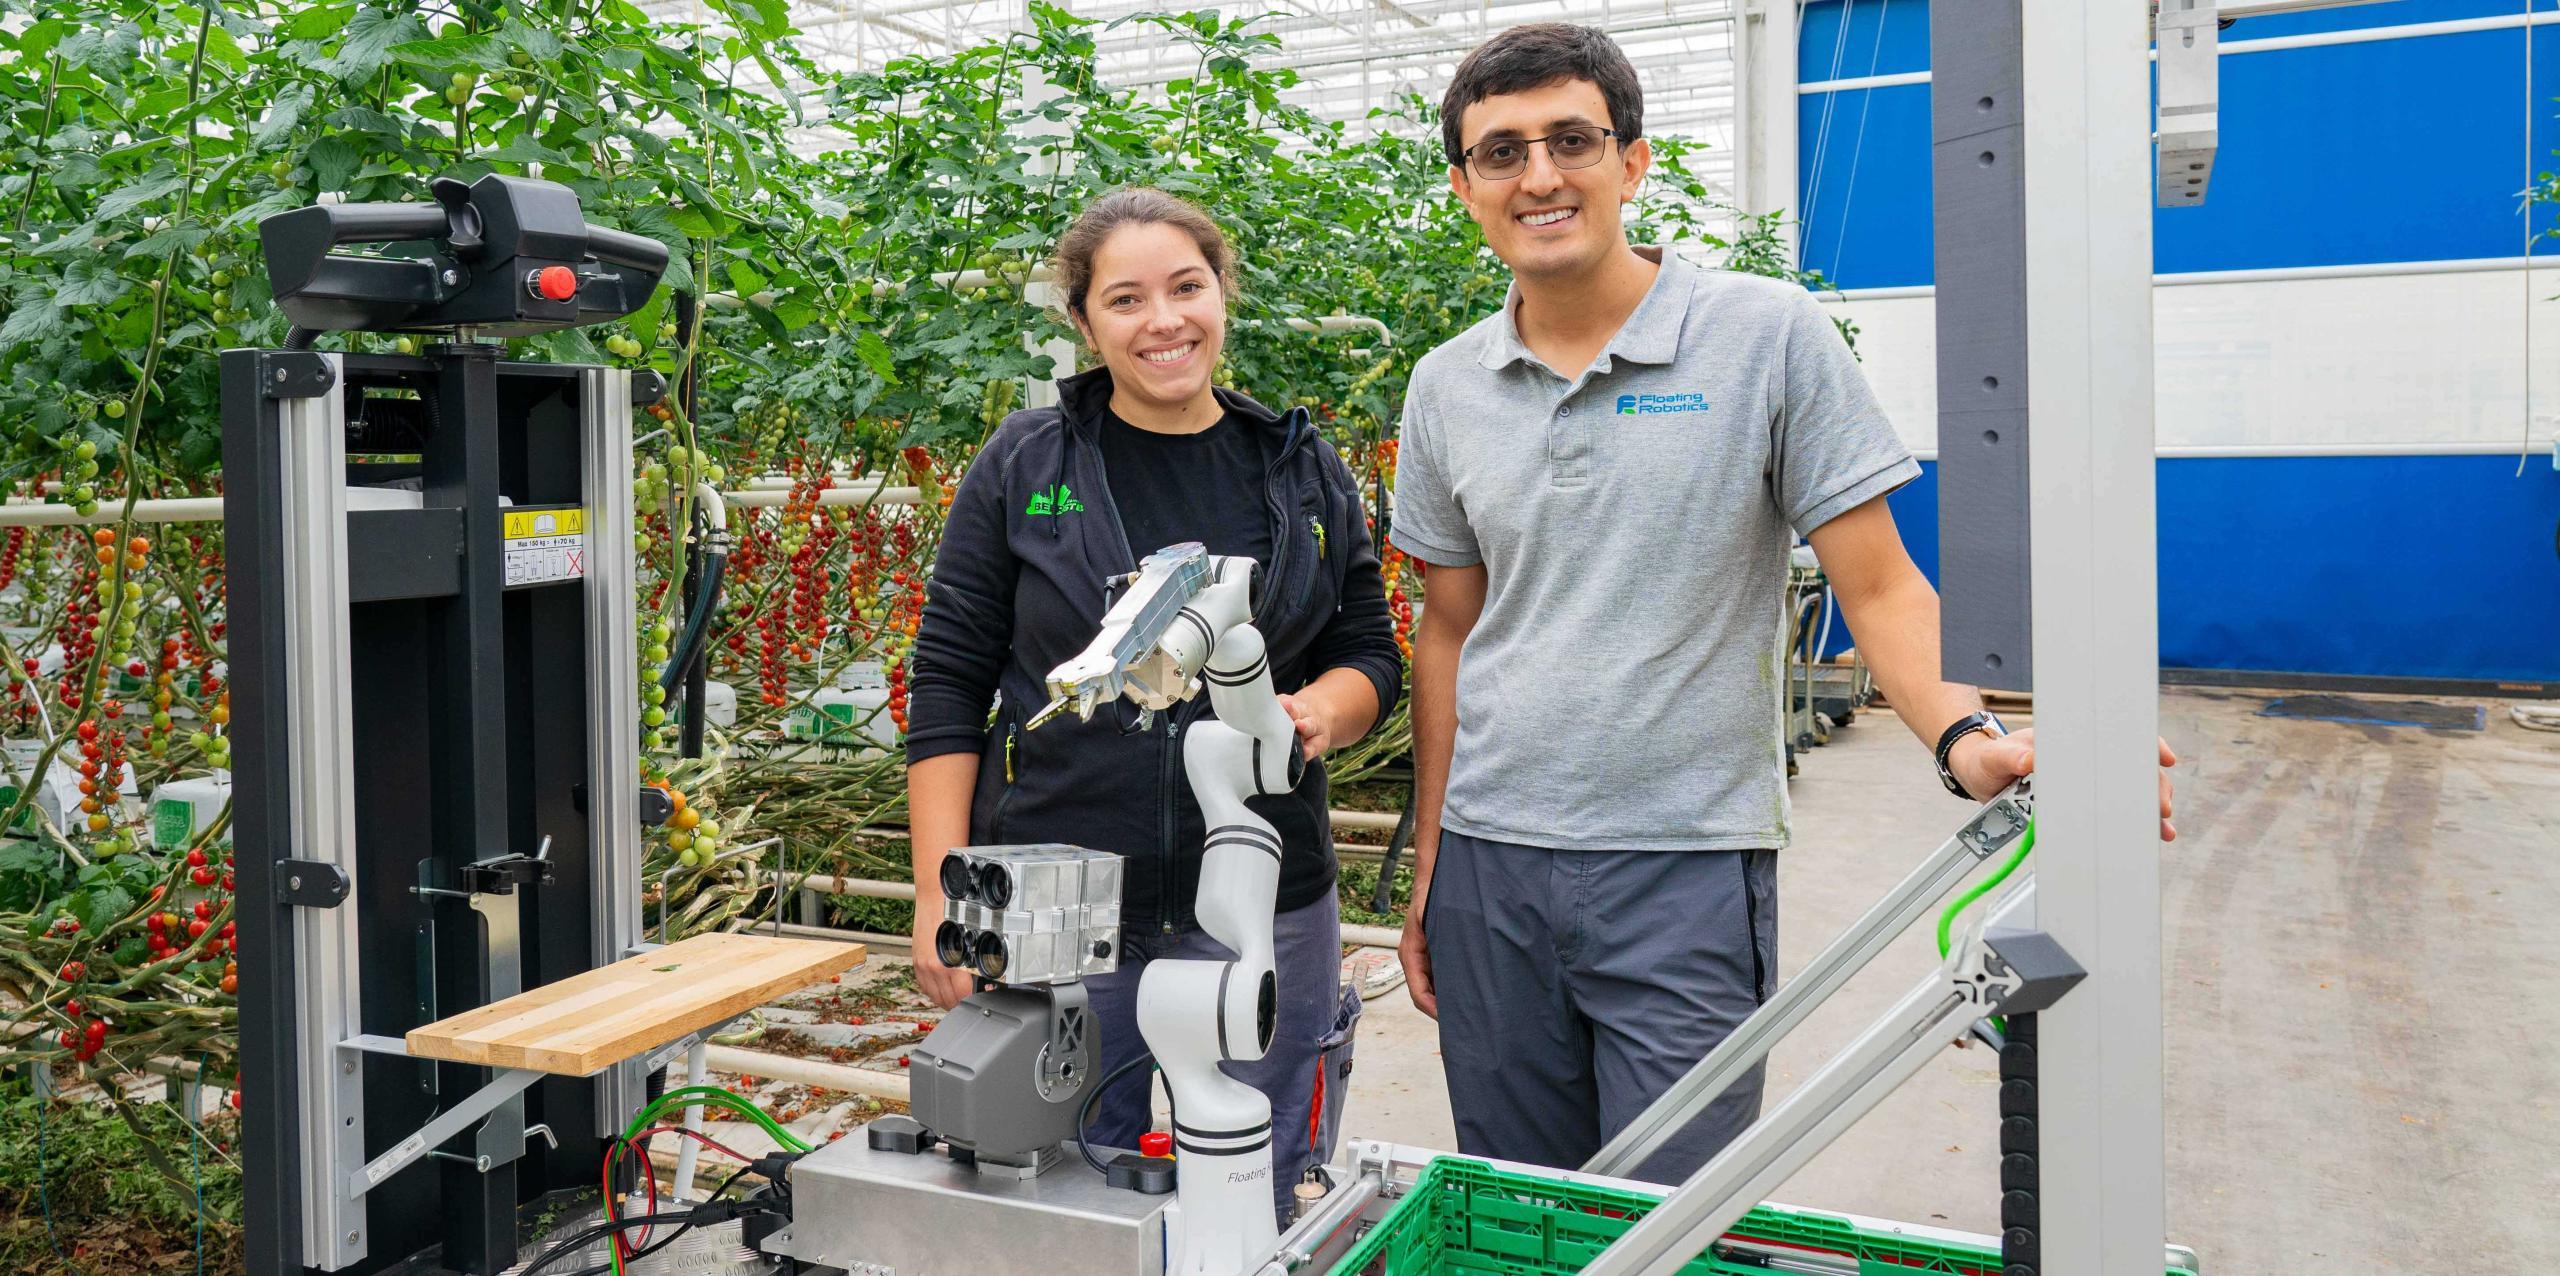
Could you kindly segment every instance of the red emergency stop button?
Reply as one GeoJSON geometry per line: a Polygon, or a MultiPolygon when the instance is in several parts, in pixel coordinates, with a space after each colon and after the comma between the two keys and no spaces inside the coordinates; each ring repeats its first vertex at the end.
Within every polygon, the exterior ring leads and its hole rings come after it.
{"type": "Polygon", "coordinates": [[[1173,1136],[1168,1132],[1157,1131],[1142,1134],[1139,1141],[1139,1149],[1142,1155],[1153,1157],[1171,1157],[1173,1150],[1173,1136]]]}
{"type": "Polygon", "coordinates": [[[574,272],[570,267],[554,265],[533,272],[527,281],[535,295],[548,300],[558,302],[568,301],[576,295],[579,283],[574,272]]]}

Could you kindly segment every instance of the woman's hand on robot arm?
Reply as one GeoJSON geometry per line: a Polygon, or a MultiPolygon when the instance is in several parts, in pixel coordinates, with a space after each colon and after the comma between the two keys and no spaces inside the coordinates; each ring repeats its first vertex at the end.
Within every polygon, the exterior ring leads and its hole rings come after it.
{"type": "Polygon", "coordinates": [[[1319,697],[1303,693],[1295,695],[1285,693],[1276,695],[1279,702],[1292,721],[1298,736],[1303,756],[1311,761],[1320,757],[1337,744],[1329,715],[1319,697]]]}

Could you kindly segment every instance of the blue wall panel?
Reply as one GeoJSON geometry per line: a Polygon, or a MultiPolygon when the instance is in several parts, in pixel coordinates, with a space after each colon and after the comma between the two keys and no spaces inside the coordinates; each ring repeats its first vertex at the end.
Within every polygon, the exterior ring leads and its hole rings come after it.
{"type": "MultiPolygon", "coordinates": [[[[2558,108],[2545,101],[2526,101],[2522,30],[2505,30],[2224,56],[2221,60],[2221,144],[2205,206],[2155,212],[2155,266],[2161,273],[2515,256],[2525,252],[2520,192],[2551,148],[2526,149],[2526,113],[2547,122],[2558,108]]],[[[2536,39],[2537,82],[2560,86],[2560,29],[2536,39]]]]}
{"type": "Polygon", "coordinates": [[[1929,68],[1929,13],[1927,0],[1813,0],[1803,6],[1798,35],[1799,83],[1814,83],[1829,79],[1923,71],[1929,68]]]}
{"type": "Polygon", "coordinates": [[[1845,288],[1926,285],[1933,280],[1929,88],[1927,84],[1806,95],[1799,98],[1800,178],[1804,194],[1798,234],[1802,264],[1845,288]]]}
{"type": "MultiPolygon", "coordinates": [[[[2526,216],[2519,194],[2539,172],[2560,168],[2560,106],[2545,99],[2560,86],[2560,24],[2533,33],[2534,93],[2528,94],[2524,64],[2528,33],[2512,29],[2230,55],[2221,60],[2221,150],[2206,206],[2155,213],[2155,262],[2162,273],[2502,257],[2526,252],[2526,216]]],[[[1927,87],[1916,85],[1803,95],[1798,102],[1802,261],[1843,288],[1910,286],[1932,282],[1927,87]]],[[[2284,17],[2287,22],[2388,10],[2389,24],[2516,12],[2466,0],[2396,3],[2284,17]]],[[[1926,26],[1901,17],[1904,0],[1879,25],[1835,2],[1807,8],[1808,34],[1824,14],[1832,31],[1847,14],[1850,72],[1864,73],[1868,54],[1858,37],[1926,26]]],[[[2560,231],[2560,205],[2531,210],[2536,232],[2560,231]]],[[[1826,47],[1805,57],[1807,79],[1828,76],[1826,47]]],[[[2546,234],[2532,242],[2536,253],[2560,253],[2560,239],[2546,234]]]]}
{"type": "MultiPolygon", "coordinates": [[[[2241,19],[2221,33],[2224,42],[2303,34],[2517,15],[2525,7],[2516,0],[2391,0],[2385,3],[2346,4],[2329,8],[2241,19]]],[[[2533,9],[2547,12],[2560,5],[2560,0],[2533,0],[2533,9]]]]}
{"type": "MultiPolygon", "coordinates": [[[[2513,456],[2169,458],[2158,469],[2160,660],[2164,667],[2388,677],[2560,682],[2560,481],[2545,453],[2518,476],[2513,456]]],[[[1891,496],[1889,504],[1915,560],[1935,582],[1938,556],[1935,462],[1925,462],[1923,477],[1891,496]]]]}

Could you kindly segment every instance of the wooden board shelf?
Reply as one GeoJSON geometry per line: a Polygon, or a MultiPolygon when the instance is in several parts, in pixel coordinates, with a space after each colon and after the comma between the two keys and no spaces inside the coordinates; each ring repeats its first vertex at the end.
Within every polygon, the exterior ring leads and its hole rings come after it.
{"type": "Polygon", "coordinates": [[[766,1002],[862,965],[867,952],[860,944],[716,932],[697,936],[410,1031],[405,1042],[411,1055],[461,1063],[583,1077],[718,1024],[766,1002]]]}

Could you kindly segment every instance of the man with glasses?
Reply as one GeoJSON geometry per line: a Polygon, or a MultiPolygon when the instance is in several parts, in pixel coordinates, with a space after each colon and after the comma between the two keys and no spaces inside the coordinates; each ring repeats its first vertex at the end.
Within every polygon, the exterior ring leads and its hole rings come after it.
{"type": "MultiPolygon", "coordinates": [[[[1987,798],[2032,768],[2031,732],[2003,736],[1973,688],[1940,681],[1937,595],[1906,554],[1883,497],[1918,475],[1838,332],[1806,291],[1783,281],[1703,269],[1627,240],[1620,213],[1650,167],[1636,75],[1617,45],[1592,28],[1543,23],[1506,31],[1463,60],[1441,108],[1451,184],[1515,279],[1502,310],[1420,360],[1407,393],[1391,541],[1431,568],[1412,660],[1416,768],[1416,883],[1400,950],[1415,1003],[1436,1017],[1462,1151],[1564,1168],[1580,1165],[1755,1009],[1776,987],[1776,853],[1790,838],[1782,743],[1782,601],[1793,535],[1810,538],[1875,676],[1958,797],[1987,798]]],[[[1761,1084],[1754,1074],[1646,1162],[1639,1176],[1676,1184],[1757,1118],[1761,1084]]]]}

